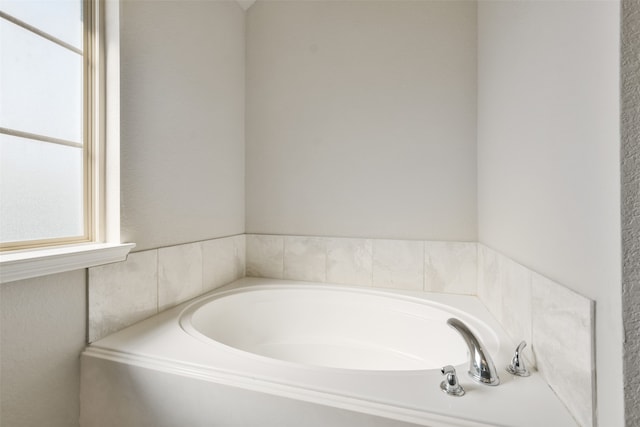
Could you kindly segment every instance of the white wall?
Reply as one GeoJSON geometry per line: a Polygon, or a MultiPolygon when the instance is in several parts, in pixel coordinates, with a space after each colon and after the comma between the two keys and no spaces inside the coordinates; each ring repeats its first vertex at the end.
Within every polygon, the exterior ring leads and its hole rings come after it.
{"type": "Polygon", "coordinates": [[[620,277],[621,255],[620,251],[619,76],[619,3],[614,1],[543,2],[535,1],[509,2],[480,1],[478,11],[479,48],[478,83],[478,158],[479,240],[528,267],[596,301],[596,356],[599,424],[603,426],[623,426],[622,396],[620,277]]]}
{"type": "Polygon", "coordinates": [[[246,232],[251,233],[476,241],[476,162],[475,158],[476,38],[475,2],[306,1],[259,1],[249,9],[247,17],[247,55],[246,232]]]}
{"type": "Polygon", "coordinates": [[[140,250],[244,233],[244,10],[234,1],[126,1],[121,3],[121,153],[122,235],[124,240],[135,242],[140,250]]]}
{"type": "MultiPolygon", "coordinates": [[[[476,240],[475,99],[476,94],[475,5],[467,2],[259,2],[248,11],[247,232],[258,233],[308,234],[425,239],[476,240]]],[[[479,2],[479,97],[478,208],[480,241],[521,263],[597,301],[597,350],[600,426],[623,426],[621,366],[618,123],[618,2],[479,2]]],[[[244,43],[242,10],[231,2],[160,2],[122,1],[122,221],[124,237],[144,249],[244,232],[243,144],[244,43]]],[[[85,271],[2,285],[1,424],[71,426],[77,421],[77,357],[85,341],[85,271]]]]}
{"type": "MultiPolygon", "coordinates": [[[[235,1],[175,1],[167,2],[121,1],[121,66],[122,235],[125,240],[136,242],[138,250],[244,232],[244,12],[235,1]]],[[[3,284],[0,288],[1,343],[0,348],[0,425],[64,427],[79,425],[79,354],[85,348],[87,313],[86,269],[68,273],[3,284]]]]}
{"type": "Polygon", "coordinates": [[[8,427],[36,426],[65,427],[77,425],[79,417],[79,393],[80,377],[79,356],[85,345],[86,335],[86,270],[78,270],[73,272],[2,284],[0,288],[0,425],[8,427]]]}

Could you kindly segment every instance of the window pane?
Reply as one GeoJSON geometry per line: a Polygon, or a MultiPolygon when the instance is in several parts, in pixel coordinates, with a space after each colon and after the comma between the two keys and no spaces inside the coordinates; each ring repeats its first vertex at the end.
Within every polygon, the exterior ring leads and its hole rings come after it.
{"type": "Polygon", "coordinates": [[[8,136],[0,134],[0,241],[7,242],[77,236],[83,235],[83,174],[82,149],[8,136]]]}
{"type": "Polygon", "coordinates": [[[32,33],[5,20],[0,18],[0,98],[0,127],[43,135],[81,143],[83,110],[82,87],[83,81],[82,56],[32,33]]]}
{"type": "Polygon", "coordinates": [[[0,10],[14,17],[79,49],[82,49],[82,30],[83,26],[82,15],[82,2],[79,0],[0,0],[0,10]]]}

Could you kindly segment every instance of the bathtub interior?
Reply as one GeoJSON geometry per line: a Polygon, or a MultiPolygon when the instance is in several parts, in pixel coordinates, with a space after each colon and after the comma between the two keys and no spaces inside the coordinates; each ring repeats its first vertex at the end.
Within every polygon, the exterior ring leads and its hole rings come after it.
{"type": "Polygon", "coordinates": [[[319,287],[310,286],[296,287],[265,286],[260,288],[222,293],[198,302],[186,308],[180,317],[181,327],[188,333],[213,345],[225,346],[230,351],[238,351],[294,364],[341,369],[399,371],[438,369],[445,365],[459,365],[468,360],[468,352],[463,340],[456,331],[446,325],[446,320],[451,317],[461,318],[474,332],[491,352],[498,351],[498,337],[488,326],[478,319],[446,305],[408,297],[365,290],[358,290],[327,286],[319,287]]]}

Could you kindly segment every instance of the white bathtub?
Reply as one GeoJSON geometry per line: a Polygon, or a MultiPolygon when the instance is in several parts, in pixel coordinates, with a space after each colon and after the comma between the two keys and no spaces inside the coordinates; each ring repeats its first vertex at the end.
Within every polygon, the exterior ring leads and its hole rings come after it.
{"type": "Polygon", "coordinates": [[[363,288],[246,278],[228,287],[172,309],[90,345],[82,355],[81,426],[365,426],[570,426],[576,423],[535,371],[529,378],[514,378],[502,368],[509,362],[514,345],[475,297],[387,291],[363,288]],[[494,358],[502,384],[493,388],[475,383],[467,376],[468,356],[463,339],[445,323],[450,316],[461,319],[474,331],[494,358]],[[447,396],[440,389],[440,367],[454,364],[467,394],[462,397],[447,396]]]}
{"type": "Polygon", "coordinates": [[[445,365],[463,364],[467,360],[465,344],[458,334],[446,324],[447,319],[454,316],[462,319],[479,335],[492,354],[498,350],[498,337],[482,321],[459,310],[436,302],[366,289],[359,289],[334,286],[302,284],[297,286],[289,284],[254,287],[222,292],[200,300],[187,307],[180,318],[180,324],[186,332],[215,346],[226,346],[256,355],[299,364],[347,369],[404,371],[438,369],[445,365]]]}

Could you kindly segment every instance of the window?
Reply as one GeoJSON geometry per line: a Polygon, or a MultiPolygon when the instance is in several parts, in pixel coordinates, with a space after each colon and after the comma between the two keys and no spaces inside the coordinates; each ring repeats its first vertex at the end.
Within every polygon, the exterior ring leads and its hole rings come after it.
{"type": "Polygon", "coordinates": [[[98,7],[97,0],[3,0],[0,5],[0,248],[5,249],[18,249],[97,240],[97,164],[101,140],[97,130],[100,110],[97,106],[98,74],[98,55],[95,19],[98,7]]]}
{"type": "Polygon", "coordinates": [[[125,260],[134,243],[120,243],[119,189],[119,2],[115,0],[0,0],[0,250],[0,283],[10,282],[90,267],[125,260]]]}

